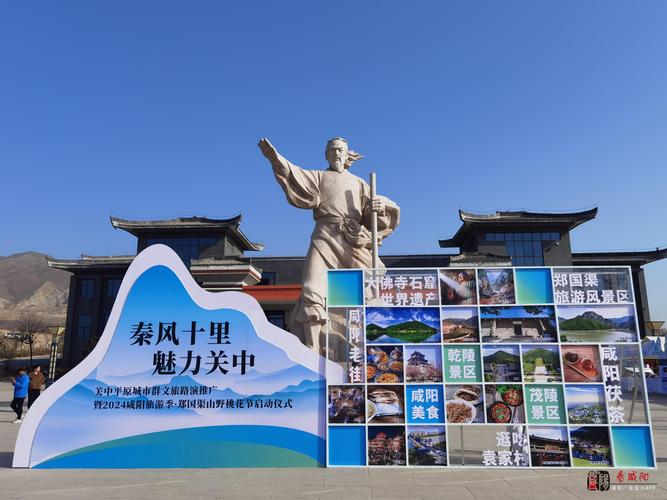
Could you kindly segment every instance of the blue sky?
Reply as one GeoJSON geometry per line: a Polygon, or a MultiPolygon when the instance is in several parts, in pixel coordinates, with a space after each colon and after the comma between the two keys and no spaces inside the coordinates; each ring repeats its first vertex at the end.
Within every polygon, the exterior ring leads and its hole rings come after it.
{"type": "MultiPolygon", "coordinates": [[[[255,142],[267,135],[283,154],[301,167],[322,168],[325,140],[340,134],[367,157],[352,168],[365,179],[372,169],[378,172],[379,191],[402,205],[401,227],[381,247],[385,253],[438,252],[437,240],[451,236],[459,226],[457,208],[483,212],[499,209],[578,210],[598,205],[599,217],[572,232],[574,250],[644,249],[667,245],[665,190],[667,154],[667,68],[663,61],[667,45],[667,3],[659,1],[461,2],[316,2],[304,1],[149,2],[0,2],[0,167],[3,174],[0,256],[35,249],[62,258],[88,254],[133,253],[134,237],[111,229],[108,217],[161,218],[198,215],[223,218],[243,212],[243,229],[250,238],[266,243],[266,255],[304,255],[312,225],[311,214],[288,206],[255,142]]],[[[646,266],[653,315],[667,320],[667,262],[646,266]]]]}

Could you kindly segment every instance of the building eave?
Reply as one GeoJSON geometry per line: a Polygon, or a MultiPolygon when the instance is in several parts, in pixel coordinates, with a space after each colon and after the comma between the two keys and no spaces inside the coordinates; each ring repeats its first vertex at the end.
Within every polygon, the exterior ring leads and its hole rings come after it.
{"type": "Polygon", "coordinates": [[[135,256],[111,256],[105,257],[85,256],[80,259],[62,259],[46,258],[47,264],[50,268],[68,271],[72,273],[89,270],[111,270],[109,269],[119,270],[126,269],[130,265],[135,256]]]}
{"type": "Polygon", "coordinates": [[[241,246],[241,249],[245,251],[263,251],[264,245],[260,243],[250,241],[240,229],[239,226],[243,216],[240,214],[234,217],[226,219],[213,219],[195,216],[191,217],[181,217],[173,219],[153,220],[131,220],[110,216],[112,227],[126,231],[138,237],[142,235],[158,232],[176,232],[186,230],[196,230],[218,232],[227,232],[232,235],[241,246]]]}
{"type": "Polygon", "coordinates": [[[657,248],[654,250],[641,251],[595,252],[576,252],[572,253],[572,261],[574,266],[591,265],[628,265],[641,266],[667,258],[667,247],[663,248],[657,248]]]}
{"type": "Polygon", "coordinates": [[[506,227],[519,227],[529,225],[546,225],[571,230],[582,224],[595,218],[599,209],[595,207],[588,210],[578,212],[556,213],[517,211],[498,211],[488,214],[481,214],[459,210],[459,217],[462,223],[454,236],[448,239],[439,240],[440,248],[460,247],[466,238],[475,227],[492,227],[497,224],[506,227]]]}

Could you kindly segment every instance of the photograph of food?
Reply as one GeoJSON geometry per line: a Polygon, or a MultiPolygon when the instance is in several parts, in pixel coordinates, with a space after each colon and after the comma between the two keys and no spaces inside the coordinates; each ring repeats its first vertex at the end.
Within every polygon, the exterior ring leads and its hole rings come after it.
{"type": "Polygon", "coordinates": [[[372,426],[368,428],[368,461],[369,465],[384,465],[393,466],[406,465],[405,430],[405,426],[372,426]]]}
{"type": "Polygon", "coordinates": [[[403,346],[372,346],[367,348],[367,382],[372,383],[399,383],[403,382],[403,346]]]}
{"type": "Polygon", "coordinates": [[[404,407],[405,409],[403,386],[397,385],[369,385],[367,388],[367,401],[366,406],[368,423],[404,423],[405,421],[404,407]]]}
{"type": "Polygon", "coordinates": [[[365,422],[365,394],[363,385],[357,385],[353,386],[329,386],[328,403],[328,413],[329,423],[349,423],[356,424],[365,422]]]}
{"type": "Polygon", "coordinates": [[[521,385],[506,384],[500,384],[496,385],[485,385],[485,391],[487,423],[525,423],[525,414],[523,393],[521,385]]]}
{"type": "Polygon", "coordinates": [[[440,346],[417,346],[411,347],[405,346],[405,353],[406,360],[405,378],[407,382],[442,382],[442,352],[440,346]]]}
{"type": "Polygon", "coordinates": [[[484,423],[484,405],[482,385],[474,385],[467,384],[463,385],[447,385],[445,390],[446,404],[446,413],[447,423],[484,423]]]}
{"type": "Polygon", "coordinates": [[[600,361],[599,348],[596,346],[569,346],[562,346],[561,354],[564,378],[565,382],[602,382],[602,371],[600,367],[600,361]]]}

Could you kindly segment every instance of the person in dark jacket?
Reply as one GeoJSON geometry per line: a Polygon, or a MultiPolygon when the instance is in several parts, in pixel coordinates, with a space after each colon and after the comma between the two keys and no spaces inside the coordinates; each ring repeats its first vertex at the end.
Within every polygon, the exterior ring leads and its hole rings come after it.
{"type": "Polygon", "coordinates": [[[14,387],[14,397],[10,405],[17,415],[17,417],[12,423],[21,423],[22,421],[23,406],[26,396],[27,398],[30,380],[26,373],[26,369],[22,367],[18,371],[18,376],[11,379],[11,382],[14,387]]]}
{"type": "Polygon", "coordinates": [[[28,393],[28,408],[32,407],[31,406],[40,394],[42,386],[45,381],[45,377],[41,370],[41,366],[37,365],[33,369],[28,375],[30,381],[28,393]]]}

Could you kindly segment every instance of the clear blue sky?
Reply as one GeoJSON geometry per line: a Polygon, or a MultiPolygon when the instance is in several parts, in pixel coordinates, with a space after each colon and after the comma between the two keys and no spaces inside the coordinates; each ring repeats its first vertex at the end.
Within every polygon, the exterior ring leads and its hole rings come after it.
{"type": "MultiPolygon", "coordinates": [[[[438,252],[437,239],[451,236],[459,226],[457,208],[483,212],[497,209],[576,210],[598,205],[599,217],[572,232],[574,250],[643,249],[667,245],[667,210],[664,202],[667,158],[667,3],[663,1],[455,2],[264,1],[186,2],[32,2],[0,1],[0,168],[3,173],[0,256],[33,249],[66,259],[81,254],[132,253],[134,237],[112,229],[107,217],[160,218],[197,215],[219,218],[244,213],[242,228],[250,238],[266,243],[266,255],[304,254],[312,224],[310,213],[288,206],[255,142],[267,135],[284,155],[303,167],[322,167],[325,140],[341,134],[367,158],[354,166],[354,172],[366,178],[372,168],[378,172],[379,190],[402,205],[402,227],[384,243],[385,253],[438,252]]],[[[646,266],[653,315],[667,320],[667,263],[646,266]]]]}

